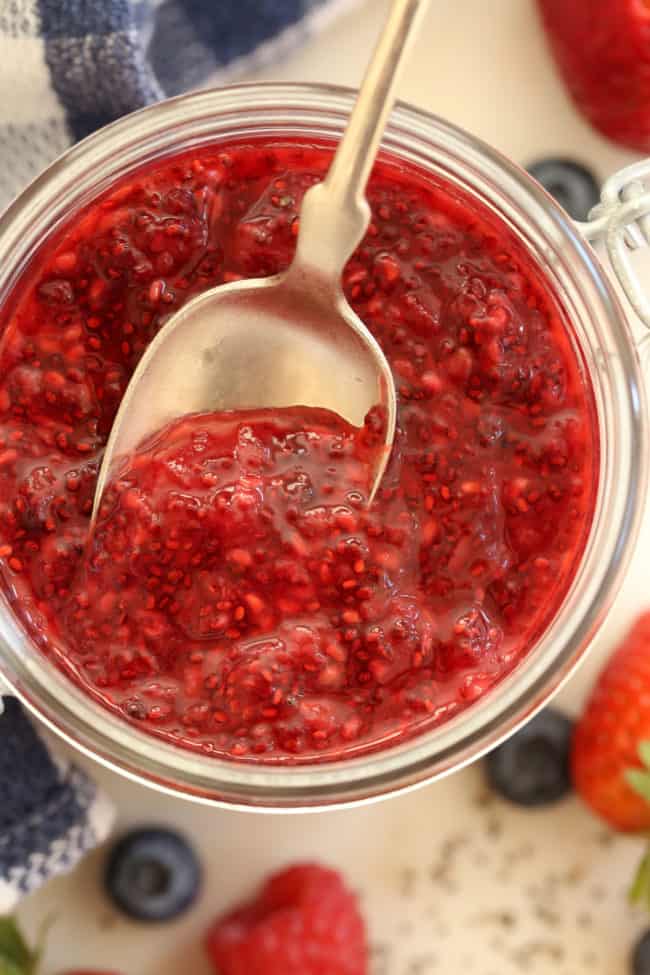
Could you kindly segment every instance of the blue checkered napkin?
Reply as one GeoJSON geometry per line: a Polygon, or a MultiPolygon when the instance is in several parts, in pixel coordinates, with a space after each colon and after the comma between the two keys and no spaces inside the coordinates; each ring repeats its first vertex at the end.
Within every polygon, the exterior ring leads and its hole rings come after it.
{"type": "Polygon", "coordinates": [[[38,887],[48,878],[72,869],[84,854],[107,836],[114,818],[110,803],[83,771],[63,759],[54,759],[15,698],[0,699],[5,708],[0,717],[0,914],[7,913],[22,896],[38,887]]]}
{"type": "Polygon", "coordinates": [[[288,48],[298,45],[336,13],[354,6],[359,0],[0,0],[0,210],[48,163],[73,142],[105,124],[158,99],[195,87],[207,80],[212,84],[223,83],[279,58],[288,48]]]}

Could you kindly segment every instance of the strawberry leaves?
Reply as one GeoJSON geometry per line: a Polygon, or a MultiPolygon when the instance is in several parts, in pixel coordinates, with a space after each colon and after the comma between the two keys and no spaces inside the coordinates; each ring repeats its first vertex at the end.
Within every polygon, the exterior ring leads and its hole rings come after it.
{"type": "Polygon", "coordinates": [[[637,768],[627,769],[625,773],[625,778],[628,784],[643,798],[650,804],[650,741],[642,741],[638,748],[638,754],[643,768],[637,768]]]}
{"type": "Polygon", "coordinates": [[[650,850],[648,850],[643,857],[637,869],[635,877],[628,894],[630,902],[634,904],[640,904],[650,910],[650,850]]]}
{"type": "Polygon", "coordinates": [[[0,917],[0,975],[34,975],[41,953],[40,948],[34,951],[28,946],[15,921],[12,917],[0,917]]]}
{"type": "MultiPolygon", "coordinates": [[[[638,754],[642,767],[627,769],[624,775],[626,781],[632,789],[650,804],[650,741],[645,740],[638,747],[638,754]]],[[[629,900],[635,904],[643,904],[650,912],[650,844],[639,865],[633,882],[629,892],[629,900]]]]}

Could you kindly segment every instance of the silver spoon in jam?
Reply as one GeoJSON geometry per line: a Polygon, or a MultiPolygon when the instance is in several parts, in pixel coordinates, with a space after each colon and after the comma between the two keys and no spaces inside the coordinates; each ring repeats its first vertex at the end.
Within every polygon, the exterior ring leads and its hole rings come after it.
{"type": "Polygon", "coordinates": [[[239,281],[215,287],[189,301],[169,318],[146,350],[132,376],[116,415],[99,472],[91,520],[93,528],[105,489],[118,467],[145,439],[183,415],[200,412],[298,406],[327,408],[359,428],[373,408],[379,408],[382,419],[383,447],[373,455],[369,495],[371,501],[382,478],[394,440],[396,417],[396,394],[391,371],[379,344],[349,305],[343,293],[341,277],[344,266],[366,232],[371,217],[365,189],[393,102],[398,72],[427,0],[394,0],[345,131],[324,181],[309,189],[302,200],[295,257],[287,271],[269,278],[239,281]]]}

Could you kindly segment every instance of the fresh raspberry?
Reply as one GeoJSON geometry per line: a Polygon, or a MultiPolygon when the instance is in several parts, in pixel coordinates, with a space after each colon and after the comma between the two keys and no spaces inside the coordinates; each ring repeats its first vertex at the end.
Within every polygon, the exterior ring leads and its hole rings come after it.
{"type": "Polygon", "coordinates": [[[208,932],[206,939],[207,952],[219,975],[346,975],[366,975],[368,967],[365,925],[354,894],[347,889],[339,872],[308,863],[294,866],[275,874],[268,879],[255,899],[241,905],[215,922],[208,932]]]}

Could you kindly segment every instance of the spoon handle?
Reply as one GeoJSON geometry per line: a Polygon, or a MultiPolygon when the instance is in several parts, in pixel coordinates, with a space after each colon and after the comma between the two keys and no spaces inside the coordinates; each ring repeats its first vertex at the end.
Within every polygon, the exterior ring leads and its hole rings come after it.
{"type": "Polygon", "coordinates": [[[300,214],[300,228],[293,268],[305,266],[318,271],[322,277],[338,280],[345,264],[365,233],[370,219],[370,209],[365,196],[365,189],[394,100],[398,75],[428,0],[393,0],[391,10],[368,67],[345,131],[325,179],[305,194],[300,214]]]}

